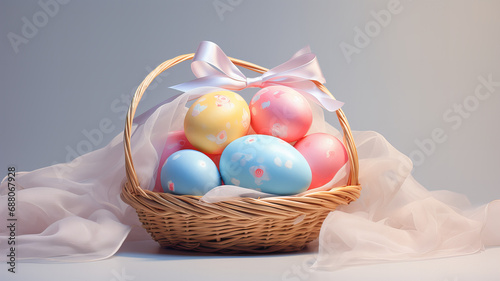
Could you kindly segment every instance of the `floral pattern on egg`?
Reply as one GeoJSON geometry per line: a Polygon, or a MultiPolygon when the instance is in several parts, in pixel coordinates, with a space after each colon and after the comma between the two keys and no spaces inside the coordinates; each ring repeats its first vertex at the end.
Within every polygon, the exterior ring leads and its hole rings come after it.
{"type": "Polygon", "coordinates": [[[250,127],[250,111],[246,102],[243,98],[236,93],[229,91],[217,91],[210,92],[202,96],[191,105],[184,119],[184,131],[189,142],[197,149],[208,154],[220,154],[227,145],[232,141],[247,134],[250,127]]]}
{"type": "Polygon", "coordinates": [[[234,108],[234,105],[228,97],[224,95],[215,95],[216,100],[215,102],[216,106],[226,109],[230,109],[234,108]]]}
{"type": "Polygon", "coordinates": [[[172,191],[173,193],[175,190],[175,186],[173,182],[172,181],[168,181],[168,190],[172,191]]]}
{"type": "Polygon", "coordinates": [[[163,192],[188,195],[202,195],[204,194],[213,188],[221,184],[220,174],[219,173],[215,163],[206,155],[198,151],[190,149],[183,150],[180,150],[170,155],[162,167],[160,175],[160,179],[163,192]]]}
{"type": "Polygon", "coordinates": [[[348,154],[342,142],[332,135],[324,133],[314,133],[306,136],[298,141],[294,146],[305,158],[308,162],[312,172],[312,181],[309,189],[310,189],[322,186],[330,182],[341,168],[348,162],[348,154]]]}
{"type": "Polygon", "coordinates": [[[271,131],[271,135],[277,137],[282,138],[286,138],[288,134],[287,135],[288,128],[287,126],[279,123],[275,123],[272,128],[271,131]]]}
{"type": "Polygon", "coordinates": [[[289,195],[298,193],[307,189],[311,181],[311,171],[304,157],[295,149],[291,145],[280,139],[272,136],[264,135],[247,135],[236,140],[230,143],[222,153],[219,166],[222,178],[226,182],[243,187],[258,190],[268,193],[280,195],[289,195]]]}
{"type": "Polygon", "coordinates": [[[251,126],[256,133],[275,136],[283,139],[288,142],[296,141],[306,135],[312,124],[312,110],[307,100],[302,94],[291,88],[283,86],[270,86],[262,89],[254,95],[249,105],[251,116],[251,126]]]}
{"type": "Polygon", "coordinates": [[[191,114],[194,118],[194,116],[198,116],[203,110],[207,108],[208,107],[200,104],[196,104],[191,114]]]}
{"type": "Polygon", "coordinates": [[[268,89],[266,88],[262,89],[258,92],[258,93],[254,95],[251,101],[252,102],[257,102],[260,98],[260,96],[264,93],[268,91],[268,89]]]}
{"type": "Polygon", "coordinates": [[[223,144],[227,139],[227,134],[225,130],[223,130],[220,132],[215,136],[211,134],[209,135],[207,135],[207,139],[211,141],[216,143],[218,145],[223,144]]]}
{"type": "Polygon", "coordinates": [[[249,171],[254,178],[255,182],[255,184],[259,186],[263,184],[263,181],[268,181],[270,180],[269,175],[270,174],[266,173],[266,167],[262,165],[258,165],[260,166],[253,166],[249,168],[249,171]]]}

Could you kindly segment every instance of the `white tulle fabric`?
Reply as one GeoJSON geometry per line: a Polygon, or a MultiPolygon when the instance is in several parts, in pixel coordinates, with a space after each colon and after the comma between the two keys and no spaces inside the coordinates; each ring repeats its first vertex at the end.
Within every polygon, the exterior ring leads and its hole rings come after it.
{"type": "Polygon", "coordinates": [[[488,246],[500,245],[500,199],[479,207],[473,207],[465,196],[445,190],[439,191],[429,191],[419,184],[410,173],[412,166],[410,159],[395,149],[377,132],[353,132],[358,150],[360,163],[360,180],[363,190],[359,199],[347,206],[340,206],[335,212],[331,212],[323,224],[320,234],[318,255],[314,267],[334,269],[346,266],[388,261],[412,260],[469,254],[477,252],[488,246]]]}
{"type": "MultiPolygon", "coordinates": [[[[347,206],[342,206],[328,216],[321,229],[317,259],[313,267],[332,269],[353,265],[385,261],[432,258],[476,253],[488,245],[500,245],[500,200],[473,209],[463,195],[445,191],[428,191],[412,178],[410,173],[412,164],[408,157],[397,151],[377,132],[355,132],[353,134],[358,149],[360,166],[360,181],[363,187],[361,198],[347,206]]],[[[118,134],[110,143],[103,148],[81,156],[69,163],[59,164],[28,172],[16,173],[17,194],[16,201],[16,251],[18,260],[47,261],[90,261],[111,257],[126,239],[151,239],[141,226],[134,209],[121,201],[120,194],[125,175],[122,134],[118,134]]],[[[159,159],[167,133],[174,130],[181,130],[188,100],[214,88],[192,91],[136,117],[131,140],[134,165],[143,188],[153,189],[159,159]]],[[[327,132],[342,138],[337,130],[325,122],[322,109],[312,103],[315,113],[314,122],[310,132],[327,132]]],[[[2,227],[0,235],[0,252],[7,253],[9,230],[2,227]]],[[[205,201],[212,202],[229,197],[227,193],[220,193],[221,188],[206,196],[205,201]]],[[[0,186],[0,202],[7,202],[7,183],[4,179],[0,186]]],[[[347,170],[330,182],[329,186],[345,184],[347,170]]],[[[7,222],[7,207],[1,207],[0,220],[7,222]]],[[[236,191],[235,196],[247,193],[236,191]]],[[[1,259],[5,260],[7,255],[1,255],[1,259]]]]}

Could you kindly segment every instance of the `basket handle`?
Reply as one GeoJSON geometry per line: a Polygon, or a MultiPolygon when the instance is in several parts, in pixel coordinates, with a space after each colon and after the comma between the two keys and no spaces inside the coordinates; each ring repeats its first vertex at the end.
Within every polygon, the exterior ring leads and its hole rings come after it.
{"type": "MultiPolygon", "coordinates": [[[[162,63],[149,73],[139,86],[136,91],[133,97],[127,113],[125,125],[123,141],[124,145],[126,175],[129,184],[125,184],[124,187],[129,194],[139,194],[145,197],[149,197],[144,190],[140,187],[138,178],[133,163],[131,149],[131,130],[135,113],[139,103],[146,90],[155,78],[164,71],[184,61],[193,59],[195,53],[191,53],[175,57],[162,63]]],[[[338,109],[336,113],[343,131],[344,136],[343,140],[350,162],[350,170],[347,185],[359,185],[358,175],[359,169],[357,151],[349,124],[345,115],[342,109],[338,109]]],[[[266,72],[268,69],[249,62],[229,57],[234,64],[261,74],[266,72]]],[[[333,96],[323,84],[317,81],[313,81],[319,89],[333,98],[333,96]]]]}

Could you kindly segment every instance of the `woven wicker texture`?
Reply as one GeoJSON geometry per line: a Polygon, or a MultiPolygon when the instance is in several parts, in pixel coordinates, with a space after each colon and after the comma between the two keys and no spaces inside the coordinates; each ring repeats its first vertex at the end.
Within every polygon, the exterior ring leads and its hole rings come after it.
{"type": "MultiPolygon", "coordinates": [[[[358,181],[358,161],[356,149],[349,125],[341,108],[336,112],[344,135],[344,144],[349,155],[350,171],[347,186],[337,187],[327,191],[312,192],[301,196],[292,196],[261,198],[242,198],[214,203],[206,203],[199,200],[201,196],[177,195],[143,190],[140,186],[131,155],[131,131],[133,120],[138,104],[150,83],[162,72],[181,62],[192,59],[195,54],[186,54],[168,60],[161,64],[148,75],[140,85],[134,95],[127,114],[124,135],[125,164],[127,180],[122,189],[121,198],[135,209],[143,226],[162,247],[207,252],[234,253],[244,252],[261,253],[298,251],[318,237],[322,223],[326,216],[338,206],[350,203],[359,197],[361,188],[358,181]]],[[[265,73],[268,69],[238,59],[230,58],[233,63],[259,73],[265,73]]],[[[318,82],[314,82],[322,91],[333,97],[326,87],[318,82]]]]}

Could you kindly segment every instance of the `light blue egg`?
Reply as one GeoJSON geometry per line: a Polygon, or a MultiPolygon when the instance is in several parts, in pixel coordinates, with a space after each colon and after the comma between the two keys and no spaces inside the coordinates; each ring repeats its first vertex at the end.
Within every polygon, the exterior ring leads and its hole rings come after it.
{"type": "Polygon", "coordinates": [[[290,195],[299,193],[308,189],[312,179],[312,175],[311,170],[305,158],[293,146],[278,138],[266,135],[248,135],[237,139],[230,143],[224,150],[221,156],[219,167],[222,177],[225,184],[234,185],[257,190],[268,193],[279,195],[290,195]]]}
{"type": "Polygon", "coordinates": [[[188,149],[178,151],[169,156],[162,168],[161,173],[161,184],[164,192],[185,195],[203,195],[214,187],[221,185],[221,177],[215,164],[207,155],[195,150],[188,149]]]}

